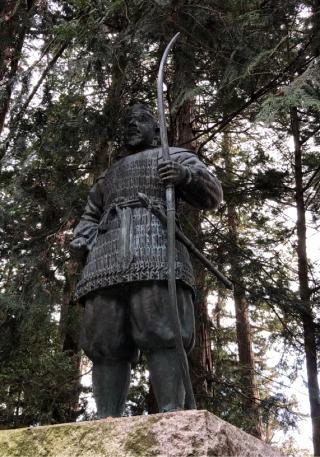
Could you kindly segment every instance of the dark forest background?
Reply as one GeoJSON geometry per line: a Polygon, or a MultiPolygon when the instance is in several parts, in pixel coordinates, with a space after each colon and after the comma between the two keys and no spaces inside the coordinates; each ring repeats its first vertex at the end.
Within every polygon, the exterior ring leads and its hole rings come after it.
{"type": "MultiPolygon", "coordinates": [[[[307,380],[302,398],[309,404],[315,455],[320,455],[320,404],[319,381],[320,325],[319,300],[320,296],[319,253],[320,171],[319,145],[320,139],[320,6],[318,0],[175,0],[1,0],[0,5],[0,156],[1,160],[0,191],[0,429],[58,423],[91,418],[86,406],[91,391],[80,382],[90,366],[79,350],[78,336],[82,308],[71,299],[81,266],[71,258],[67,247],[85,204],[87,192],[98,175],[109,166],[121,146],[120,120],[129,104],[135,101],[150,103],[156,111],[156,79],[159,60],[168,41],[178,31],[182,32],[166,68],[166,98],[170,144],[193,149],[209,167],[213,167],[224,187],[225,201],[216,213],[187,210],[183,222],[185,232],[236,285],[233,295],[194,260],[197,282],[196,316],[197,336],[196,347],[190,358],[191,374],[198,406],[271,443],[276,432],[295,428],[301,416],[297,401],[288,388],[303,373],[307,380]]],[[[134,373],[127,414],[157,411],[143,361],[134,373]]],[[[299,441],[285,444],[286,455],[294,455],[299,441]]]]}

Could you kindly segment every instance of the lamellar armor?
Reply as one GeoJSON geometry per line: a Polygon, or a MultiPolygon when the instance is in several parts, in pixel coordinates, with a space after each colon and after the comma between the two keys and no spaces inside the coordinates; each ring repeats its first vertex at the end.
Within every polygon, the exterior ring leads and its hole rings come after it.
{"type": "MultiPolygon", "coordinates": [[[[100,176],[90,192],[85,210],[74,233],[74,239],[85,238],[88,251],[86,263],[76,290],[75,299],[80,300],[91,291],[121,283],[146,280],[166,280],[168,271],[166,247],[167,243],[166,228],[151,211],[144,207],[139,199],[138,193],[144,193],[151,199],[152,203],[158,205],[165,211],[166,202],[165,187],[158,174],[157,167],[162,158],[161,149],[153,148],[123,157],[118,160],[100,176]]],[[[187,179],[176,187],[177,211],[181,213],[182,203],[186,201],[195,207],[203,209],[215,208],[220,202],[222,198],[221,186],[213,174],[202,164],[194,153],[180,148],[170,148],[170,159],[187,167],[187,179]]],[[[177,239],[176,246],[176,278],[192,288],[194,287],[194,277],[187,248],[177,239]]]]}

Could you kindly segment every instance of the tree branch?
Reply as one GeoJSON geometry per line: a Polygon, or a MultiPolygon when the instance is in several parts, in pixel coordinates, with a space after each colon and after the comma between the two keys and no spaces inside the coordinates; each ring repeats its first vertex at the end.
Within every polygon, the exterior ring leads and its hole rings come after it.
{"type": "MultiPolygon", "coordinates": [[[[239,108],[211,127],[200,133],[198,136],[194,137],[194,141],[195,141],[207,133],[212,132],[197,148],[197,152],[201,151],[201,150],[207,143],[213,139],[215,135],[223,130],[230,122],[247,108],[253,103],[259,99],[269,91],[273,87],[284,79],[288,71],[294,66],[304,53],[311,43],[313,39],[310,39],[305,46],[293,60],[277,75],[268,83],[253,94],[248,101],[241,105],[239,108]]],[[[313,57],[308,60],[308,64],[316,58],[313,57]]]]}
{"type": "Polygon", "coordinates": [[[48,64],[28,97],[22,106],[14,121],[16,122],[16,121],[20,120],[29,105],[43,81],[49,72],[53,67],[66,48],[68,46],[69,42],[64,42],[60,47],[48,64]]]}

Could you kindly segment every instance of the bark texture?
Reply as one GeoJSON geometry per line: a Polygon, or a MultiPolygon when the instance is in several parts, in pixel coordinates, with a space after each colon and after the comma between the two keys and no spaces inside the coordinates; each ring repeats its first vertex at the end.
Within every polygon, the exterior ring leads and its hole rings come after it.
{"type": "MultiPolygon", "coordinates": [[[[213,368],[211,346],[211,338],[210,333],[212,329],[212,325],[207,310],[207,299],[208,291],[206,285],[206,271],[202,264],[196,260],[192,258],[192,263],[195,275],[196,289],[196,297],[194,302],[195,322],[195,331],[196,335],[195,346],[189,357],[190,375],[198,408],[205,407],[208,403],[208,398],[213,396],[212,377],[213,368]]],[[[171,121],[171,132],[174,144],[187,149],[194,150],[195,148],[193,129],[192,126],[195,115],[195,103],[192,98],[183,102],[176,111],[172,117],[171,121]]],[[[194,241],[200,251],[203,247],[200,211],[186,205],[182,220],[182,224],[186,233],[190,239],[194,241]]],[[[184,75],[186,69],[183,58],[179,52],[175,52],[176,74],[180,75],[184,75]]],[[[193,87],[195,81],[189,81],[191,79],[185,75],[184,81],[193,87]]],[[[179,80],[177,84],[179,87],[179,80]]]]}
{"type": "Polygon", "coordinates": [[[75,303],[73,297],[75,287],[78,275],[79,266],[74,260],[68,260],[65,265],[65,270],[66,280],[64,289],[63,302],[61,308],[59,328],[61,341],[61,350],[66,353],[70,358],[71,363],[74,368],[74,376],[72,388],[65,392],[65,402],[67,406],[64,418],[53,416],[57,422],[66,421],[75,421],[80,414],[79,397],[82,388],[80,383],[81,375],[81,356],[79,343],[80,319],[82,312],[81,306],[75,303]]]}
{"type": "Polygon", "coordinates": [[[291,131],[294,141],[294,158],[295,180],[295,196],[297,215],[297,247],[298,271],[301,317],[303,325],[304,345],[307,369],[308,386],[308,390],[312,424],[314,452],[315,456],[320,456],[320,394],[318,378],[317,356],[316,333],[315,325],[310,296],[308,263],[306,243],[306,211],[304,195],[302,160],[302,147],[300,137],[299,117],[296,108],[292,108],[290,113],[291,121],[291,131]]]}
{"type": "MultiPolygon", "coordinates": [[[[229,238],[229,259],[231,267],[231,279],[234,285],[234,302],[236,317],[236,332],[241,378],[241,382],[244,400],[244,409],[248,416],[250,424],[248,431],[254,436],[262,439],[262,422],[260,408],[260,397],[257,382],[255,368],[255,356],[253,350],[252,334],[249,315],[249,305],[243,287],[240,285],[244,283],[242,276],[242,271],[240,258],[239,237],[239,219],[235,205],[231,199],[227,203],[227,218],[229,238]]],[[[227,182],[232,179],[233,164],[232,163],[232,148],[230,134],[225,131],[223,142],[223,152],[225,163],[225,167],[227,182]]]]}
{"type": "Polygon", "coordinates": [[[27,32],[30,27],[30,18],[34,10],[34,1],[23,2],[16,0],[4,2],[0,5],[0,18],[1,22],[0,33],[0,133],[2,132],[5,120],[9,107],[11,97],[22,49],[27,32]]]}

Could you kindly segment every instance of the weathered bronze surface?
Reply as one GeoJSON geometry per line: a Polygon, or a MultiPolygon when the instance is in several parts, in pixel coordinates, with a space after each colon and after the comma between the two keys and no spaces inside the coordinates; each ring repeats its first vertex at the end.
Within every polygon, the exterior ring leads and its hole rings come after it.
{"type": "MultiPolygon", "coordinates": [[[[93,362],[93,388],[99,417],[120,416],[123,411],[129,384],[131,363],[136,359],[139,349],[145,352],[157,401],[161,412],[184,409],[184,389],[174,350],[174,338],[167,311],[168,303],[166,280],[168,275],[166,228],[156,215],[142,203],[138,193],[145,194],[153,204],[165,211],[165,184],[169,182],[175,184],[177,213],[183,212],[183,202],[186,201],[197,208],[206,209],[216,208],[222,199],[222,191],[218,180],[192,152],[181,148],[170,148],[170,160],[163,160],[160,148],[156,146],[157,124],[150,109],[144,105],[139,104],[129,108],[125,121],[125,146],[118,160],[100,176],[90,192],[85,210],[75,231],[71,247],[72,252],[86,256],[86,263],[76,290],[76,299],[84,303],[85,309],[81,340],[82,347],[93,362]]],[[[191,351],[194,338],[193,295],[194,279],[187,247],[177,239],[176,244],[176,270],[178,307],[183,341],[186,351],[191,351]]]]}

